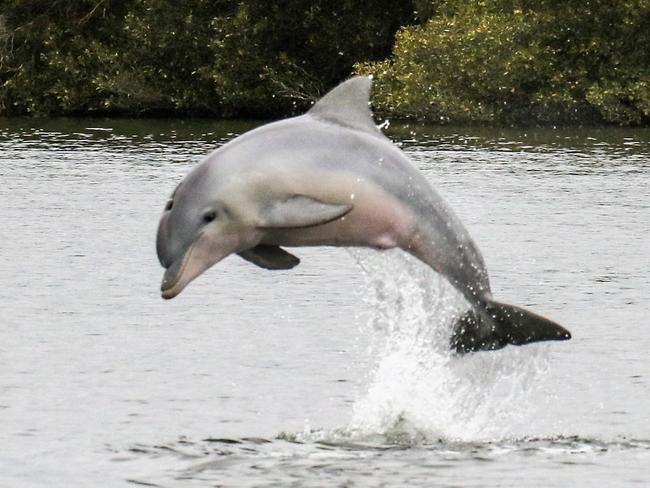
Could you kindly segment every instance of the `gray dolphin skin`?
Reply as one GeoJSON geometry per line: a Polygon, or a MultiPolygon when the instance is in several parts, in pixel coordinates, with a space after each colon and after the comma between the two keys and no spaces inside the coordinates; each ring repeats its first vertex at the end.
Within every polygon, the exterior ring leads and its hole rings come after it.
{"type": "Polygon", "coordinates": [[[279,246],[360,246],[380,249],[399,248],[411,254],[445,277],[469,301],[470,307],[454,324],[450,346],[459,353],[499,349],[509,344],[518,345],[540,341],[570,339],[570,333],[558,324],[524,309],[495,301],[492,297],[486,266],[478,249],[460,221],[409,159],[375,126],[369,107],[370,77],[355,77],[344,82],[325,95],[304,115],[265,125],[235,138],[212,153],[192,170],[177,187],[166,204],[157,232],[157,254],[165,272],[161,287],[163,299],[174,298],[194,279],[213,265],[233,253],[265,269],[290,269],[298,264],[300,260],[279,246]]]}

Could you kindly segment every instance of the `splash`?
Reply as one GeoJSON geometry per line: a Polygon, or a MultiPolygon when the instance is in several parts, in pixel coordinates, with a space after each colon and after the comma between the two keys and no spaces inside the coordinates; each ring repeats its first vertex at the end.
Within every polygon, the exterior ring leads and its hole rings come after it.
{"type": "Polygon", "coordinates": [[[368,290],[365,298],[372,313],[367,328],[372,336],[377,363],[366,394],[355,403],[352,418],[345,431],[350,438],[366,438],[380,435],[389,443],[428,442],[439,440],[474,441],[502,439],[525,433],[533,408],[530,394],[548,368],[547,348],[539,345],[517,348],[509,347],[501,351],[478,353],[460,357],[452,354],[448,346],[452,322],[467,306],[462,296],[441,277],[414,259],[398,251],[379,253],[361,250],[352,250],[365,276],[368,290]]]}

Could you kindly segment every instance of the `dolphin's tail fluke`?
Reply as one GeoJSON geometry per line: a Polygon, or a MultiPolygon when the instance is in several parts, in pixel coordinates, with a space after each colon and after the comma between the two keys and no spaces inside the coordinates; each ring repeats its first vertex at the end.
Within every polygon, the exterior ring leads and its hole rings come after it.
{"type": "Polygon", "coordinates": [[[460,316],[454,325],[450,347],[460,354],[485,350],[494,350],[502,348],[509,344],[516,345],[522,345],[534,342],[554,340],[567,340],[571,338],[571,333],[558,324],[541,316],[519,307],[490,300],[487,300],[460,316]]]}

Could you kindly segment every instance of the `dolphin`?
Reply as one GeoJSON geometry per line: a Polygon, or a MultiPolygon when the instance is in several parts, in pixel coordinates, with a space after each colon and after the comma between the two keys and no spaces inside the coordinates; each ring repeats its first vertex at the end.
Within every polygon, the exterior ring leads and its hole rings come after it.
{"type": "Polygon", "coordinates": [[[493,300],[485,262],[476,245],[459,219],[402,151],[387,138],[374,123],[369,106],[371,77],[354,77],[338,85],[317,102],[304,115],[264,125],[235,138],[211,153],[180,182],[167,202],[157,230],[157,255],[165,271],[161,287],[163,299],[173,298],[201,273],[231,254],[236,254],[260,267],[272,270],[290,269],[299,264],[299,259],[282,248],[297,246],[359,246],[380,249],[399,248],[415,257],[446,278],[467,300],[470,308],[458,317],[453,327],[449,346],[458,353],[500,349],[508,344],[519,345],[540,341],[570,339],[570,333],[557,323],[519,307],[493,300]]]}

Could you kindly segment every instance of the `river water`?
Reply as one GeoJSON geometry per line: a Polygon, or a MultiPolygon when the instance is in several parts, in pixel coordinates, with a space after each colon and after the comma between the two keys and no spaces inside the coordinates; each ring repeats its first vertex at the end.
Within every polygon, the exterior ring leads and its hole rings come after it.
{"type": "Polygon", "coordinates": [[[401,252],[323,248],[295,249],[302,262],[295,270],[270,273],[233,256],[218,264],[169,302],[158,296],[162,272],[155,255],[154,240],[158,218],[173,187],[204,155],[253,124],[209,121],[0,119],[0,440],[0,487],[373,486],[649,486],[650,478],[650,131],[613,129],[483,130],[394,126],[388,131],[459,215],[485,256],[497,299],[529,307],[567,326],[574,339],[454,358],[444,347],[450,317],[460,300],[441,278],[401,252]]]}

